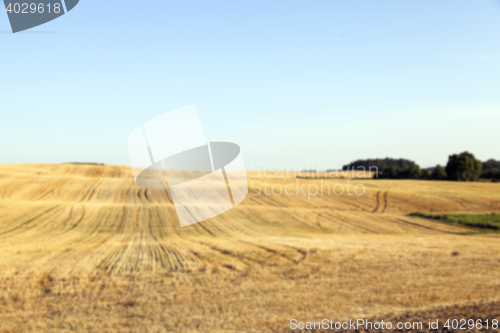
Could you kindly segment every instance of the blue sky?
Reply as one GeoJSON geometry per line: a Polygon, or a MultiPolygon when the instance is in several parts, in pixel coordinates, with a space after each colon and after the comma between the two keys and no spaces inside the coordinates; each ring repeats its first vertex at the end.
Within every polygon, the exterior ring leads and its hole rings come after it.
{"type": "Polygon", "coordinates": [[[207,140],[236,142],[241,146],[247,167],[286,166],[339,166],[359,158],[395,157],[412,159],[424,167],[446,162],[448,154],[469,150],[481,159],[500,158],[500,9],[500,2],[495,0],[343,1],[152,1],[146,3],[82,0],[75,9],[58,19],[23,33],[11,34],[7,14],[0,14],[0,163],[56,163],[74,161],[129,165],[127,137],[135,127],[158,115],[187,105],[196,104],[207,140]]]}

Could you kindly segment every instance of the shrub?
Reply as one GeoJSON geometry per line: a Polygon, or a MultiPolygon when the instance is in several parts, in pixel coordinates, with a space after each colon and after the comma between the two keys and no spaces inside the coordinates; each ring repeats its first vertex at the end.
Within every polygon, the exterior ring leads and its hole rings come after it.
{"type": "Polygon", "coordinates": [[[430,171],[426,169],[422,169],[421,172],[421,179],[426,180],[430,180],[432,179],[432,175],[430,171]]]}

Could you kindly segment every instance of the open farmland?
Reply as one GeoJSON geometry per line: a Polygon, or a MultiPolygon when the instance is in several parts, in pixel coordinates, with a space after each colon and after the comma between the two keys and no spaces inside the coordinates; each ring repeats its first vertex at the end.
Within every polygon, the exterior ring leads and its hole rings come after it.
{"type": "Polygon", "coordinates": [[[250,194],[240,205],[226,214],[180,229],[170,194],[163,190],[146,190],[136,187],[129,167],[113,166],[68,165],[0,165],[0,332],[77,332],[258,331],[289,331],[289,319],[304,321],[386,316],[409,312],[430,311],[434,308],[490,302],[500,299],[500,234],[473,234],[465,226],[446,224],[406,215],[413,212],[462,214],[467,213],[481,214],[500,213],[500,184],[356,179],[298,179],[291,175],[249,173],[250,194]],[[338,195],[330,191],[337,183],[351,190],[338,195]],[[351,195],[358,183],[365,186],[364,195],[351,195]],[[289,195],[272,193],[272,189],[288,186],[289,195]],[[313,189],[324,188],[324,195],[307,193],[308,188],[313,189]]]}

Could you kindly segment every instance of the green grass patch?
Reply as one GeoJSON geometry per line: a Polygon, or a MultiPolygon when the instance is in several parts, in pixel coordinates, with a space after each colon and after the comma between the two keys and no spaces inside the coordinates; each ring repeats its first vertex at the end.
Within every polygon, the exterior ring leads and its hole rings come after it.
{"type": "Polygon", "coordinates": [[[500,214],[494,214],[496,213],[488,214],[430,214],[417,212],[409,214],[409,216],[422,218],[434,220],[441,222],[452,224],[456,224],[476,229],[481,229],[484,231],[496,232],[500,232],[500,214]]]}

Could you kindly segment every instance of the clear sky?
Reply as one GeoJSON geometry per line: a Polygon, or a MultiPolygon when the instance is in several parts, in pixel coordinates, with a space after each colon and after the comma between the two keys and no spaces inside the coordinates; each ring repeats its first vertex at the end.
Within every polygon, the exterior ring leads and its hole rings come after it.
{"type": "Polygon", "coordinates": [[[11,34],[6,12],[0,16],[0,163],[57,163],[74,161],[129,165],[127,142],[129,133],[137,126],[158,115],[187,105],[196,104],[207,140],[234,142],[240,144],[247,167],[325,166],[338,167],[358,158],[401,157],[413,160],[423,167],[446,163],[449,154],[469,150],[482,160],[500,157],[500,2],[496,0],[441,0],[397,1],[393,0],[263,1],[156,1],[142,2],[82,0],[75,9],[58,19],[23,33],[11,34]]]}

